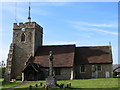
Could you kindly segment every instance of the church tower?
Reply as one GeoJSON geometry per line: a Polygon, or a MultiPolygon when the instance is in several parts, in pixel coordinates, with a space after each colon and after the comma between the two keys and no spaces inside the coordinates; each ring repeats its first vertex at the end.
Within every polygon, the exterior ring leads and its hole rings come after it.
{"type": "Polygon", "coordinates": [[[5,74],[5,79],[6,81],[10,81],[10,79],[15,79],[17,77],[22,75],[22,71],[24,68],[26,63],[32,55],[34,57],[36,51],[39,46],[42,46],[43,33],[43,29],[40,25],[35,22],[31,22],[30,11],[30,5],[29,7],[29,11],[28,22],[22,23],[22,22],[18,24],[16,23],[13,24],[13,40],[11,45],[10,48],[7,61],[7,68],[5,74]]]}

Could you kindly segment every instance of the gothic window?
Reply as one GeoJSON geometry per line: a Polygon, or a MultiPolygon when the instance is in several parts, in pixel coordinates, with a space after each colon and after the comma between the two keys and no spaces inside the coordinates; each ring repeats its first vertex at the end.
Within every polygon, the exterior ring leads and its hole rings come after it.
{"type": "Polygon", "coordinates": [[[80,68],[80,72],[83,73],[85,72],[85,65],[81,65],[80,68]]]}
{"type": "Polygon", "coordinates": [[[21,38],[22,43],[24,40],[25,42],[26,35],[25,37],[25,33],[22,33],[21,38]]]}

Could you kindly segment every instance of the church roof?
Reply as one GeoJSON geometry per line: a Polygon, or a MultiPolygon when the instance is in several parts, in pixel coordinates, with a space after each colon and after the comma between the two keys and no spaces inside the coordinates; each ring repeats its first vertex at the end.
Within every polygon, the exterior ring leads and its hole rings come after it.
{"type": "Polygon", "coordinates": [[[74,65],[87,64],[104,63],[112,63],[112,56],[111,51],[109,46],[99,46],[83,47],[75,47],[75,45],[53,45],[49,46],[49,45],[47,46],[43,46],[39,47],[37,51],[36,52],[33,62],[33,63],[37,63],[38,64],[42,67],[50,67],[48,66],[49,64],[49,51],[53,51],[53,55],[54,59],[53,63],[53,67],[73,67],[74,63],[76,64],[74,65]]]}
{"type": "Polygon", "coordinates": [[[42,46],[37,49],[34,60],[33,59],[33,63],[36,63],[41,65],[41,67],[50,67],[48,66],[49,64],[49,51],[52,51],[53,53],[53,58],[54,56],[53,63],[53,67],[72,67],[74,62],[75,47],[75,45],[52,45],[50,46],[42,46]]]}
{"type": "Polygon", "coordinates": [[[75,56],[75,62],[76,64],[80,64],[95,63],[112,63],[112,56],[111,51],[109,46],[93,46],[91,47],[76,47],[75,56]]]}

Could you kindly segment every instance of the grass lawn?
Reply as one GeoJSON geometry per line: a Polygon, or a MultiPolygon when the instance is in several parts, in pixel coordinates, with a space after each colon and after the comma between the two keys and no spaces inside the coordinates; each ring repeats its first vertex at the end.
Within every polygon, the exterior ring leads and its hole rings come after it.
{"type": "MultiPolygon", "coordinates": [[[[66,85],[69,83],[71,83],[73,89],[74,88],[118,88],[118,78],[102,78],[104,79],[100,78],[102,79],[90,79],[76,80],[65,80],[59,81],[56,83],[61,84],[62,83],[66,85]]],[[[42,83],[45,84],[45,81],[35,81],[37,82],[33,82],[24,86],[20,87],[21,88],[26,88],[30,86],[28,85],[31,85],[35,87],[35,84],[38,84],[38,86],[40,82],[44,82],[42,83]]]]}
{"type": "Polygon", "coordinates": [[[114,88],[118,87],[118,79],[112,78],[107,79],[109,78],[105,79],[107,78],[103,79],[90,79],[80,80],[76,80],[70,81],[71,83],[73,88],[114,88]]]}
{"type": "Polygon", "coordinates": [[[3,79],[1,77],[0,79],[0,90],[2,87],[2,83],[3,79]]]}
{"type": "Polygon", "coordinates": [[[22,81],[17,81],[13,83],[11,82],[2,82],[2,89],[9,88],[11,88],[15,86],[23,84],[22,83],[22,81]]]}
{"type": "MultiPolygon", "coordinates": [[[[63,84],[68,85],[66,84],[71,83],[71,88],[77,88],[81,90],[89,89],[90,90],[99,90],[99,89],[94,89],[96,88],[100,88],[102,90],[101,88],[107,88],[109,89],[107,90],[117,90],[114,88],[118,88],[119,87],[120,89],[120,85],[118,85],[118,82],[120,79],[116,78],[101,78],[97,79],[84,79],[80,80],[82,79],[78,80],[64,80],[56,82],[59,84],[63,84]],[[91,88],[93,89],[90,89],[91,88]]],[[[35,89],[36,90],[38,89],[36,88],[35,87],[35,83],[36,84],[40,85],[40,82],[44,83],[42,84],[45,85],[45,81],[35,81],[33,82],[32,82],[26,85],[20,87],[22,90],[25,89],[27,90],[31,84],[34,89],[35,88],[35,89]]],[[[3,88],[9,88],[13,87],[17,85],[19,85],[23,82],[20,81],[16,81],[18,82],[10,83],[3,83],[3,88]]],[[[59,89],[54,89],[57,90],[61,90],[59,89]]],[[[53,89],[48,89],[51,90],[53,89]]],[[[44,88],[43,90],[45,90],[44,88]]],[[[69,90],[68,88],[67,90],[69,90]]]]}

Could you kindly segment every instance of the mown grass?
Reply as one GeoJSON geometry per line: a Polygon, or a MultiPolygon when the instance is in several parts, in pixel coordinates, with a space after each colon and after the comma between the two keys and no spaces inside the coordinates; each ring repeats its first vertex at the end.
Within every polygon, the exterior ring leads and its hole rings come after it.
{"type": "Polygon", "coordinates": [[[1,77],[0,79],[0,90],[2,87],[2,83],[3,79],[1,77]]]}
{"type": "MultiPolygon", "coordinates": [[[[87,89],[88,90],[118,90],[116,89],[120,88],[120,84],[119,86],[118,82],[120,79],[120,78],[101,78],[97,79],[84,79],[80,80],[82,79],[78,80],[67,80],[57,81],[58,84],[62,84],[67,85],[69,83],[71,83],[71,88],[83,90],[87,89]]],[[[32,82],[26,85],[20,87],[19,89],[26,90],[28,90],[30,85],[32,85],[32,88],[35,88],[31,90],[38,90],[36,89],[45,90],[44,88],[42,89],[40,89],[40,82],[44,83],[43,84],[44,86],[46,82],[44,81],[35,81],[33,82],[32,82]],[[38,88],[35,87],[35,84],[38,84],[38,88]]],[[[19,85],[23,82],[20,81],[16,81],[18,82],[10,83],[3,83],[3,88],[9,88],[13,87],[17,85],[19,85]]],[[[54,90],[60,90],[62,89],[56,88],[54,90]]],[[[50,89],[48,90],[53,90],[53,89],[48,88],[50,89]]],[[[65,89],[68,90],[70,89],[65,89]]]]}
{"type": "Polygon", "coordinates": [[[18,85],[21,85],[22,83],[22,81],[10,82],[4,82],[3,80],[2,85],[2,89],[10,88],[14,87],[18,85]]]}
{"type": "MultiPolygon", "coordinates": [[[[61,84],[68,85],[66,84],[71,83],[72,86],[70,87],[75,88],[116,88],[120,87],[118,84],[118,78],[103,78],[99,79],[90,79],[76,80],[65,80],[59,81],[56,83],[61,84]]],[[[26,88],[30,86],[31,84],[34,88],[35,86],[35,84],[41,85],[38,83],[42,82],[43,84],[44,85],[45,85],[45,81],[35,81],[37,82],[33,82],[24,86],[23,86],[19,88],[26,88]]]]}
{"type": "Polygon", "coordinates": [[[114,88],[118,87],[118,79],[112,78],[107,79],[109,78],[105,79],[107,78],[103,79],[90,79],[80,80],[76,80],[70,81],[71,83],[73,88],[114,88]]]}

